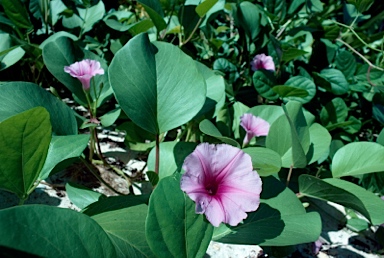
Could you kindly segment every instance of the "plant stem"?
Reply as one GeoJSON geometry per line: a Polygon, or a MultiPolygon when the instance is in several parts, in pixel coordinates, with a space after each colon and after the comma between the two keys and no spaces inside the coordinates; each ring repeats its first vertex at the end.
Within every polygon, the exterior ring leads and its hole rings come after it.
{"type": "Polygon", "coordinates": [[[159,161],[160,163],[159,158],[160,158],[159,149],[159,134],[156,134],[156,144],[155,149],[156,147],[155,152],[155,173],[158,174],[159,174],[159,161]]]}
{"type": "Polygon", "coordinates": [[[111,186],[100,176],[95,172],[93,167],[82,157],[80,157],[81,160],[92,174],[101,182],[111,190],[115,193],[119,195],[127,195],[120,192],[116,190],[111,186]]]}
{"type": "Polygon", "coordinates": [[[348,29],[349,30],[357,37],[359,41],[360,41],[367,47],[375,51],[380,52],[381,52],[380,50],[373,47],[372,47],[365,42],[354,30],[351,26],[346,25],[342,23],[340,23],[336,21],[331,20],[331,22],[332,22],[338,25],[348,29]]]}
{"type": "Polygon", "coordinates": [[[340,42],[346,46],[352,51],[356,54],[361,58],[368,64],[372,67],[378,70],[383,71],[384,71],[384,69],[374,65],[366,58],[351,46],[349,44],[338,38],[339,39],[335,39],[340,42]]]}
{"type": "Polygon", "coordinates": [[[180,47],[181,47],[190,41],[192,37],[200,25],[203,20],[203,16],[202,18],[201,16],[193,30],[189,36],[185,41],[181,43],[180,47]]]}
{"type": "Polygon", "coordinates": [[[293,169],[293,165],[290,165],[289,173],[288,173],[286,185],[288,187],[291,177],[293,169]]]}

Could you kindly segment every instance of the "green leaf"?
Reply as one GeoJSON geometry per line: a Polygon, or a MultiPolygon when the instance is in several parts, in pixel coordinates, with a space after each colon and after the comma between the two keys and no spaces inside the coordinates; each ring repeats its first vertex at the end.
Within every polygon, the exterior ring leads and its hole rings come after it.
{"type": "Polygon", "coordinates": [[[249,147],[251,148],[247,148],[243,149],[243,151],[251,156],[253,168],[257,171],[259,175],[264,177],[267,176],[274,174],[280,171],[281,167],[281,158],[279,154],[274,151],[270,149],[259,147],[249,147]]]}
{"type": "Polygon", "coordinates": [[[113,125],[120,115],[121,111],[121,109],[119,108],[115,108],[117,109],[112,110],[100,117],[100,121],[101,123],[104,127],[108,127],[112,125],[113,125]]]}
{"type": "Polygon", "coordinates": [[[0,246],[7,247],[25,252],[42,257],[116,257],[115,248],[106,234],[103,230],[94,220],[83,214],[67,209],[42,205],[25,205],[2,210],[0,212],[0,246]]]}
{"type": "Polygon", "coordinates": [[[299,96],[290,96],[292,95],[283,96],[284,101],[296,101],[300,102],[304,104],[309,102],[312,100],[316,93],[316,86],[313,81],[309,79],[302,76],[295,76],[288,79],[285,83],[285,85],[290,86],[294,87],[293,88],[305,90],[307,94],[304,96],[305,95],[299,96]]]}
{"type": "Polygon", "coordinates": [[[29,16],[27,11],[23,3],[19,0],[1,0],[1,4],[7,17],[19,28],[27,29],[31,29],[33,27],[29,19],[29,16]]]}
{"type": "Polygon", "coordinates": [[[236,147],[240,147],[239,143],[236,141],[228,137],[223,136],[221,133],[215,126],[212,122],[206,119],[204,119],[204,120],[200,122],[199,127],[200,131],[207,135],[211,136],[218,139],[223,142],[231,145],[236,147]]]}
{"type": "Polygon", "coordinates": [[[282,61],[286,63],[297,58],[298,57],[302,56],[308,53],[308,52],[305,51],[300,49],[294,48],[288,48],[290,49],[283,50],[282,57],[282,61]]]}
{"type": "Polygon", "coordinates": [[[330,91],[336,95],[341,95],[347,93],[349,89],[349,85],[343,73],[340,71],[336,69],[323,69],[320,74],[330,85],[330,89],[325,89],[330,91]]]}
{"type": "MultiPolygon", "coordinates": [[[[77,78],[71,77],[69,73],[64,72],[64,67],[72,64],[79,60],[88,59],[98,60],[106,73],[103,75],[97,75],[92,79],[97,87],[102,82],[104,85],[101,98],[106,98],[105,94],[112,95],[107,92],[110,88],[108,81],[108,76],[106,72],[108,68],[104,60],[91,52],[80,48],[69,38],[65,36],[58,38],[54,41],[48,43],[44,46],[42,54],[43,54],[43,60],[51,74],[53,75],[71,91],[80,102],[87,103],[86,97],[81,84],[77,78]]],[[[99,105],[103,100],[99,100],[99,105]]],[[[91,89],[91,96],[93,93],[91,89]]]]}
{"type": "Polygon", "coordinates": [[[127,10],[123,10],[119,11],[114,11],[110,13],[103,18],[103,20],[106,24],[106,25],[115,30],[123,32],[129,30],[133,25],[136,20],[135,17],[134,13],[131,12],[127,10]]]}
{"type": "Polygon", "coordinates": [[[117,128],[120,131],[125,131],[125,143],[131,150],[140,151],[148,151],[153,147],[155,146],[155,139],[156,139],[155,135],[148,132],[144,130],[132,122],[130,120],[129,122],[125,122],[119,125],[117,128]]]}
{"type": "Polygon", "coordinates": [[[383,159],[384,155],[384,147],[378,143],[370,142],[354,142],[346,145],[338,150],[334,155],[332,164],[331,168],[333,177],[337,177],[358,175],[376,172],[384,171],[383,159]]]}
{"type": "Polygon", "coordinates": [[[285,114],[277,119],[271,124],[269,132],[266,138],[266,147],[278,153],[282,158],[282,166],[289,168],[292,163],[292,141],[290,125],[285,114]]]}
{"type": "Polygon", "coordinates": [[[309,149],[310,143],[310,138],[309,131],[302,109],[300,102],[288,102],[287,108],[283,105],[283,109],[290,125],[291,130],[292,144],[292,161],[291,165],[295,167],[302,168],[306,166],[307,164],[306,154],[309,149]]]}
{"type": "Polygon", "coordinates": [[[57,135],[66,135],[77,134],[77,123],[73,111],[65,104],[47,91],[35,84],[26,82],[11,82],[0,85],[0,104],[0,122],[12,116],[35,107],[41,106],[48,110],[52,127],[52,131],[57,135]]]}
{"type": "Polygon", "coordinates": [[[270,125],[272,125],[274,121],[275,121],[284,114],[284,112],[281,106],[267,105],[260,105],[253,107],[247,111],[247,113],[251,113],[256,116],[260,117],[267,121],[270,125]]]}
{"type": "MultiPolygon", "coordinates": [[[[160,150],[159,154],[160,158],[159,171],[159,180],[172,175],[176,172],[179,173],[182,171],[182,166],[186,157],[193,152],[197,145],[196,143],[188,142],[164,142],[160,144],[160,150]]],[[[153,148],[149,154],[147,163],[147,167],[149,171],[154,171],[155,167],[155,148],[153,148]]]]}
{"type": "Polygon", "coordinates": [[[147,171],[146,174],[147,175],[150,182],[152,186],[156,186],[158,184],[159,180],[159,176],[156,172],[152,171],[147,171]]]}
{"type": "Polygon", "coordinates": [[[84,150],[87,146],[89,141],[90,136],[83,134],[81,135],[55,136],[52,136],[51,142],[50,142],[46,160],[42,169],[41,169],[38,179],[42,180],[47,178],[51,172],[59,163],[69,159],[74,158],[80,157],[84,150]]]}
{"type": "Polygon", "coordinates": [[[154,25],[152,21],[148,19],[146,19],[135,23],[130,26],[128,31],[134,36],[147,31],[153,27],[154,25]]]}
{"type": "Polygon", "coordinates": [[[279,246],[294,245],[309,242],[316,241],[321,233],[321,221],[318,213],[306,213],[302,204],[291,190],[287,188],[273,176],[263,177],[263,190],[261,194],[261,202],[259,208],[255,212],[249,213],[243,224],[225,229],[220,232],[215,232],[213,240],[226,243],[237,244],[248,244],[266,246],[279,246]]]}
{"type": "Polygon", "coordinates": [[[348,3],[353,4],[360,13],[364,13],[362,12],[367,11],[374,2],[374,0],[347,0],[348,3]]]}
{"type": "Polygon", "coordinates": [[[48,1],[40,0],[31,0],[29,3],[29,9],[30,11],[36,19],[41,19],[45,24],[44,15],[47,13],[48,9],[48,1]]]}
{"type": "Polygon", "coordinates": [[[195,214],[195,203],[180,190],[180,181],[179,177],[167,177],[160,181],[150,197],[148,214],[146,224],[146,234],[148,243],[151,249],[155,252],[158,257],[202,257],[205,253],[211,240],[213,232],[213,226],[205,219],[204,215],[195,214]]]}
{"type": "Polygon", "coordinates": [[[279,97],[277,93],[272,90],[272,88],[275,84],[275,77],[273,72],[266,70],[259,70],[255,71],[252,78],[253,78],[253,83],[255,88],[260,95],[265,98],[269,100],[275,100],[279,97]]]}
{"type": "Polygon", "coordinates": [[[384,127],[379,134],[377,139],[377,143],[382,144],[380,145],[384,146],[384,127]]]}
{"type": "Polygon", "coordinates": [[[361,232],[366,230],[370,227],[369,226],[366,220],[361,219],[357,218],[351,218],[347,220],[346,227],[355,232],[361,232]]]}
{"type": "Polygon", "coordinates": [[[71,29],[78,27],[81,27],[82,31],[82,33],[85,33],[91,30],[94,24],[95,24],[102,19],[105,13],[105,7],[103,1],[99,1],[98,4],[88,8],[77,8],[78,14],[80,15],[74,14],[68,18],[64,16],[62,22],[64,27],[71,29]]]}
{"type": "Polygon", "coordinates": [[[161,6],[160,1],[154,0],[140,0],[137,2],[140,2],[151,19],[159,32],[166,28],[166,23],[164,19],[164,14],[161,6]]]}
{"type": "Polygon", "coordinates": [[[209,11],[218,1],[219,0],[205,0],[199,4],[196,8],[196,12],[201,18],[205,16],[209,11]]]}
{"type": "Polygon", "coordinates": [[[309,164],[313,163],[324,157],[329,151],[332,138],[327,129],[317,123],[313,123],[309,128],[309,130],[310,138],[311,142],[309,150],[306,155],[308,163],[309,164]]]}
{"type": "Polygon", "coordinates": [[[0,123],[0,160],[3,160],[0,164],[0,188],[7,190],[16,194],[20,199],[24,199],[31,193],[29,192],[33,187],[35,182],[43,166],[47,154],[49,143],[51,139],[51,126],[48,112],[43,107],[37,107],[14,116],[0,123]]]}
{"type": "Polygon", "coordinates": [[[61,37],[65,37],[69,38],[74,41],[77,41],[78,39],[78,37],[72,34],[65,31],[60,31],[52,35],[45,40],[40,44],[39,48],[44,49],[45,45],[51,42],[53,42],[57,39],[61,37]]]}
{"type": "Polygon", "coordinates": [[[237,13],[238,21],[240,25],[245,31],[248,36],[251,40],[252,42],[259,34],[261,25],[260,24],[260,16],[261,14],[258,7],[250,2],[246,1],[244,1],[240,3],[239,8],[237,8],[237,13]]]}
{"type": "Polygon", "coordinates": [[[348,115],[348,108],[343,99],[338,97],[333,99],[332,100],[332,101],[327,103],[322,109],[320,113],[320,119],[323,125],[327,127],[344,122],[346,119],[348,115]]]}
{"type": "Polygon", "coordinates": [[[19,61],[24,56],[25,52],[23,48],[15,46],[8,49],[6,54],[2,55],[0,61],[0,71],[4,70],[9,67],[13,65],[19,61]]]}
{"type": "Polygon", "coordinates": [[[284,85],[277,85],[272,88],[272,90],[278,94],[281,98],[288,97],[294,97],[299,98],[297,99],[303,98],[308,96],[308,92],[304,89],[302,89],[290,86],[284,85]]]}
{"type": "Polygon", "coordinates": [[[307,0],[307,5],[309,9],[313,12],[322,12],[323,10],[323,3],[319,0],[309,0],[308,2],[307,0]]]}
{"type": "Polygon", "coordinates": [[[78,208],[83,209],[89,205],[93,203],[98,201],[100,198],[107,197],[102,194],[94,191],[76,183],[68,182],[65,186],[66,194],[67,192],[68,197],[72,203],[76,205],[78,208]]]}
{"type": "Polygon", "coordinates": [[[206,114],[214,109],[216,114],[223,106],[225,102],[225,79],[215,71],[211,70],[206,66],[199,62],[195,62],[199,71],[203,76],[205,80],[207,88],[207,94],[205,102],[202,108],[196,116],[196,118],[202,115],[206,114]]]}
{"type": "Polygon", "coordinates": [[[337,56],[336,57],[336,61],[335,59],[337,70],[338,68],[341,72],[342,71],[346,78],[351,78],[354,74],[356,70],[356,60],[352,53],[346,50],[341,50],[337,56]]]}
{"type": "Polygon", "coordinates": [[[223,58],[219,58],[215,60],[213,64],[213,68],[214,70],[218,70],[226,74],[226,78],[230,84],[234,82],[239,78],[239,74],[236,66],[232,63],[227,60],[228,59],[223,58]]]}
{"type": "Polygon", "coordinates": [[[146,34],[140,34],[129,41],[123,48],[118,51],[113,59],[109,69],[109,78],[117,99],[121,107],[134,123],[151,133],[158,134],[170,130],[187,122],[193,118],[201,109],[205,101],[206,91],[206,87],[204,79],[198,71],[196,67],[195,62],[178,48],[168,43],[158,42],[151,44],[146,34]],[[129,71],[125,68],[129,66],[129,71]],[[191,100],[190,96],[194,96],[191,100]]]}
{"type": "Polygon", "coordinates": [[[330,178],[322,180],[309,175],[300,175],[299,180],[300,194],[326,201],[334,202],[355,210],[359,212],[372,222],[373,225],[379,225],[384,223],[384,202],[377,196],[361,187],[349,182],[339,179],[330,178]]]}
{"type": "Polygon", "coordinates": [[[145,221],[147,214],[148,207],[146,203],[148,202],[148,195],[135,196],[129,195],[127,196],[116,196],[105,198],[93,203],[86,208],[85,209],[84,213],[92,217],[106,232],[115,246],[116,247],[117,257],[125,257],[129,258],[144,257],[155,257],[147,243],[145,233],[145,221]]]}

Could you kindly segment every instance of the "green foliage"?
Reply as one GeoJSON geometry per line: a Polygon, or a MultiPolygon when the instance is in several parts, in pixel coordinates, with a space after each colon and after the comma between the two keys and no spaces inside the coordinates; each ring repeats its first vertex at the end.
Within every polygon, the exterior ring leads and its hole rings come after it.
{"type": "Polygon", "coordinates": [[[0,188],[15,193],[20,199],[25,200],[34,188],[36,180],[44,164],[46,158],[51,137],[51,126],[48,112],[43,107],[37,107],[14,116],[0,123],[0,157],[2,161],[0,167],[0,188]]]}
{"type": "Polygon", "coordinates": [[[116,257],[115,247],[102,228],[92,219],[87,216],[69,209],[65,209],[40,205],[27,205],[6,209],[0,211],[0,248],[6,247],[18,250],[41,257],[93,257],[100,256],[116,257]]]}
{"type": "Polygon", "coordinates": [[[206,86],[203,78],[196,68],[194,61],[172,45],[165,43],[161,43],[151,44],[146,34],[142,34],[137,36],[118,52],[111,64],[109,71],[110,82],[115,92],[116,97],[125,113],[139,126],[155,135],[174,128],[183,124],[193,118],[204,104],[206,93],[206,86]],[[126,66],[130,67],[129,72],[127,74],[126,66]],[[190,67],[188,71],[183,67],[190,67]],[[188,98],[193,95],[193,99],[188,98]]]}
{"type": "Polygon", "coordinates": [[[287,188],[273,176],[263,177],[263,191],[261,195],[261,201],[259,209],[256,212],[250,213],[244,223],[232,228],[225,227],[219,228],[215,231],[213,240],[221,242],[240,244],[256,244],[264,246],[284,246],[297,244],[315,240],[319,237],[321,230],[321,223],[319,214],[315,213],[306,213],[304,208],[293,192],[287,188]]]}
{"type": "Polygon", "coordinates": [[[203,257],[211,239],[213,232],[213,226],[201,215],[195,213],[195,203],[180,190],[180,176],[166,177],[160,181],[152,194],[150,199],[147,219],[146,224],[146,234],[148,243],[153,252],[159,257],[170,257],[174,256],[181,257],[203,257]]]}

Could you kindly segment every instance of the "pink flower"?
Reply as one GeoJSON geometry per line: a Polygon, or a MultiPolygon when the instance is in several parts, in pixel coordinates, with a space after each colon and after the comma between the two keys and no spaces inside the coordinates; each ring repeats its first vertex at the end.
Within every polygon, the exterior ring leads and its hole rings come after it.
{"type": "Polygon", "coordinates": [[[94,60],[86,59],[79,62],[74,63],[69,66],[64,66],[64,71],[68,73],[73,77],[78,78],[82,84],[84,90],[89,90],[90,86],[90,82],[91,78],[98,74],[104,74],[104,70],[101,66],[99,61],[94,60]]]}
{"type": "Polygon", "coordinates": [[[264,54],[259,54],[254,57],[251,63],[252,70],[255,71],[261,69],[270,70],[275,71],[275,65],[271,56],[267,56],[264,54]]]}
{"type": "Polygon", "coordinates": [[[186,158],[182,167],[186,171],[181,178],[181,188],[196,204],[196,214],[205,214],[207,219],[213,226],[218,227],[222,221],[234,227],[248,216],[246,212],[255,211],[259,206],[262,187],[262,182],[256,171],[253,171],[251,157],[238,148],[225,144],[214,145],[206,143],[203,143],[198,145],[194,151],[186,158]]]}
{"type": "Polygon", "coordinates": [[[257,117],[249,113],[245,113],[247,114],[242,115],[240,119],[241,119],[240,125],[245,129],[246,133],[243,143],[245,145],[249,143],[253,137],[258,136],[264,136],[268,135],[270,124],[266,121],[263,119],[259,117],[257,117]]]}

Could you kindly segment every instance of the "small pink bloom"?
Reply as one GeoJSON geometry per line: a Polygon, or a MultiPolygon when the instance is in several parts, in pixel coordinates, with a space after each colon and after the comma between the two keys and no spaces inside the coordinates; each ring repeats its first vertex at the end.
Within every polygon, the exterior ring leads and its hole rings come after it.
{"type": "Polygon", "coordinates": [[[267,56],[264,54],[257,54],[253,59],[251,63],[252,70],[255,71],[261,69],[270,70],[275,71],[275,65],[273,60],[271,56],[267,56]]]}
{"type": "Polygon", "coordinates": [[[68,73],[73,77],[78,78],[82,84],[84,90],[89,90],[90,86],[90,82],[91,78],[98,74],[104,74],[104,70],[101,66],[99,61],[94,60],[86,59],[79,62],[74,63],[69,66],[64,66],[64,71],[68,73]]]}
{"type": "Polygon", "coordinates": [[[247,217],[247,212],[255,211],[259,206],[262,187],[262,182],[257,172],[253,170],[251,157],[238,148],[225,144],[214,145],[214,144],[203,143],[198,145],[194,151],[186,158],[182,167],[186,171],[181,178],[181,188],[196,204],[196,213],[201,214],[205,214],[207,219],[213,226],[218,227],[222,221],[232,226],[238,225],[241,221],[247,217]]]}
{"type": "Polygon", "coordinates": [[[312,243],[312,251],[314,255],[317,255],[320,251],[322,247],[323,244],[321,240],[320,241],[320,237],[319,239],[312,243]]]}
{"type": "Polygon", "coordinates": [[[242,115],[240,119],[241,119],[240,125],[245,129],[246,133],[246,135],[243,142],[244,144],[248,144],[254,136],[264,136],[268,135],[270,124],[266,121],[263,119],[259,117],[257,117],[249,113],[245,113],[247,114],[242,115]]]}

